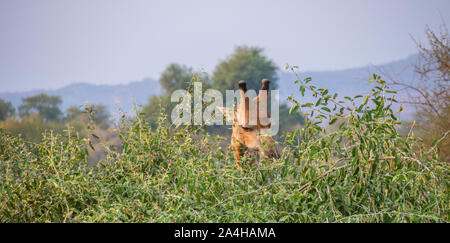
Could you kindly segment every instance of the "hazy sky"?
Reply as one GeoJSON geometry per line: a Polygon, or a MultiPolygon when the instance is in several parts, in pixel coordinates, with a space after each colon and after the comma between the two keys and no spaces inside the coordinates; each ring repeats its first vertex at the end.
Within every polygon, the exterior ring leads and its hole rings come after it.
{"type": "Polygon", "coordinates": [[[85,82],[101,84],[114,84],[140,80],[146,77],[157,78],[169,63],[176,62],[211,72],[217,63],[231,54],[235,46],[243,44],[265,48],[265,54],[281,66],[287,63],[300,66],[301,70],[319,70],[342,69],[370,64],[378,64],[400,59],[415,52],[416,48],[409,34],[420,40],[424,40],[424,28],[427,23],[435,29],[444,21],[450,23],[450,0],[361,0],[259,1],[228,0],[206,1],[173,1],[169,0],[147,1],[78,0],[74,1],[56,0],[0,0],[0,92],[28,90],[38,88],[57,88],[75,82],[85,82]]]}

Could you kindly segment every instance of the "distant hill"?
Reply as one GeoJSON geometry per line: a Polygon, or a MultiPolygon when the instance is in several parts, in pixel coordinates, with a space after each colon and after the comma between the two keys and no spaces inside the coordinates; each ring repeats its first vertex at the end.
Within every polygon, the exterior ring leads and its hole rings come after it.
{"type": "MultiPolygon", "coordinates": [[[[417,78],[412,65],[416,63],[418,56],[416,55],[411,55],[405,59],[377,66],[369,66],[357,68],[335,71],[300,72],[300,78],[311,77],[315,85],[318,86],[330,89],[332,91],[337,92],[343,95],[351,95],[366,91],[370,88],[371,85],[368,80],[374,72],[387,80],[391,78],[383,74],[389,74],[397,79],[404,81],[411,81],[417,78]]],[[[284,99],[293,92],[298,90],[298,85],[294,84],[296,78],[295,74],[288,72],[281,72],[279,75],[279,86],[281,95],[284,99]]]]}
{"type": "MultiPolygon", "coordinates": [[[[86,102],[90,104],[104,103],[112,112],[117,112],[119,107],[127,112],[131,111],[134,103],[145,105],[151,96],[160,94],[162,90],[157,80],[147,78],[140,81],[131,82],[127,84],[113,85],[98,85],[83,83],[76,83],[59,89],[49,90],[35,90],[27,92],[0,93],[0,98],[12,102],[14,106],[18,107],[21,103],[22,98],[34,95],[43,92],[52,95],[62,96],[63,100],[62,109],[65,110],[69,107],[75,105],[81,105],[86,102]]],[[[413,64],[417,62],[418,55],[412,55],[404,59],[388,63],[383,65],[371,66],[335,71],[300,72],[300,78],[312,77],[313,81],[316,86],[327,88],[333,92],[337,92],[342,96],[353,96],[369,90],[371,85],[367,80],[373,72],[382,75],[386,73],[390,74],[403,81],[410,81],[416,79],[413,67],[413,64]]],[[[298,85],[294,84],[296,78],[295,74],[284,71],[279,72],[279,79],[280,101],[285,101],[290,94],[298,97],[298,85]]],[[[410,107],[405,114],[409,115],[413,111],[410,107]]]]}
{"type": "MultiPolygon", "coordinates": [[[[418,56],[416,53],[415,55],[411,55],[404,59],[377,66],[374,65],[350,69],[335,71],[326,71],[304,72],[299,72],[301,80],[307,77],[312,77],[312,82],[315,86],[329,89],[330,91],[339,93],[340,97],[349,96],[354,96],[358,94],[364,94],[370,91],[372,84],[368,80],[372,75],[374,73],[381,75],[384,80],[389,81],[393,79],[410,83],[418,79],[417,75],[414,71],[414,64],[417,64],[418,56]]],[[[294,73],[288,72],[281,72],[279,75],[279,79],[280,101],[286,100],[289,95],[296,97],[300,94],[298,90],[298,85],[293,82],[297,79],[294,73]]],[[[412,115],[414,111],[413,107],[408,107],[403,113],[402,118],[407,119],[412,115]]],[[[405,99],[401,97],[398,97],[399,102],[405,99]]]]}
{"type": "Polygon", "coordinates": [[[14,106],[18,107],[21,103],[22,98],[35,95],[39,93],[45,93],[62,97],[63,101],[61,108],[65,111],[68,107],[82,105],[86,102],[89,104],[94,104],[103,103],[112,111],[117,111],[119,107],[125,111],[130,111],[133,107],[134,103],[139,104],[146,104],[150,96],[161,94],[161,88],[158,81],[148,78],[139,81],[131,82],[127,84],[113,85],[97,85],[85,83],[75,83],[59,89],[51,90],[35,90],[26,92],[0,93],[0,98],[11,101],[14,106]]]}

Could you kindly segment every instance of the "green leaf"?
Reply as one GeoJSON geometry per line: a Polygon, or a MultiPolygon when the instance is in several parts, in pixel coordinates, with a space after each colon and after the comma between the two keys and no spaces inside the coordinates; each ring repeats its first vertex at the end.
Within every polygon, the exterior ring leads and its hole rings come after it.
{"type": "Polygon", "coordinates": [[[322,98],[319,98],[316,103],[315,105],[316,107],[320,105],[322,100],[322,98]]]}
{"type": "Polygon", "coordinates": [[[291,107],[289,111],[289,114],[294,114],[298,111],[299,107],[298,105],[295,105],[291,106],[291,107]]]}
{"type": "Polygon", "coordinates": [[[95,149],[92,143],[93,142],[89,140],[89,143],[88,143],[90,147],[94,152],[95,150],[95,149]]]}
{"type": "Polygon", "coordinates": [[[304,96],[305,91],[305,87],[303,85],[299,87],[301,88],[300,89],[302,96],[304,96]]]}
{"type": "Polygon", "coordinates": [[[447,136],[450,132],[450,130],[448,130],[441,138],[437,139],[434,141],[433,142],[431,146],[431,147],[435,147],[447,136]]]}
{"type": "Polygon", "coordinates": [[[367,96],[365,96],[364,100],[363,98],[362,106],[366,105],[368,101],[369,95],[367,96]]]}
{"type": "Polygon", "coordinates": [[[335,122],[339,119],[336,118],[332,119],[329,123],[329,125],[331,125],[335,123],[337,123],[335,122]]]}

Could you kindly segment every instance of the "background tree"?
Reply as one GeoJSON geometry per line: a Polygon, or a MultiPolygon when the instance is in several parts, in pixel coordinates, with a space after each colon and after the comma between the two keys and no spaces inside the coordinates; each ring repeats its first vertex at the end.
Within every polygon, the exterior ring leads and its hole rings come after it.
{"type": "Polygon", "coordinates": [[[0,99],[0,121],[6,120],[8,118],[14,116],[15,113],[15,109],[11,103],[12,102],[7,102],[2,99],[0,99]]]}
{"type": "MultiPolygon", "coordinates": [[[[92,109],[92,120],[94,124],[98,126],[102,129],[106,129],[109,127],[110,119],[110,114],[106,106],[101,103],[99,103],[99,104],[87,106],[86,109],[92,109]]],[[[88,121],[89,123],[89,117],[86,111],[83,110],[76,106],[70,106],[66,111],[66,121],[70,122],[73,121],[80,121],[86,124],[88,121]]]]}
{"type": "MultiPolygon", "coordinates": [[[[183,65],[173,63],[168,66],[162,74],[159,82],[166,92],[159,96],[152,96],[142,110],[146,115],[148,122],[154,126],[161,110],[169,115],[176,103],[169,102],[172,92],[178,89],[189,89],[189,84],[193,81],[201,81],[203,84],[203,91],[209,88],[217,89],[225,94],[225,90],[230,89],[237,89],[237,81],[246,79],[249,89],[259,90],[261,86],[261,80],[264,78],[271,80],[270,88],[275,89],[278,87],[277,82],[277,68],[275,64],[262,54],[263,49],[255,47],[240,46],[236,48],[235,52],[227,59],[219,64],[215,69],[211,83],[209,76],[203,73],[194,73],[192,69],[183,65]]],[[[289,107],[283,103],[280,107],[280,128],[284,131],[288,131],[298,127],[305,122],[303,118],[300,114],[293,115],[289,115],[289,107]]],[[[223,126],[210,126],[205,129],[210,133],[229,134],[230,128],[223,126]]]]}
{"type": "MultiPolygon", "coordinates": [[[[418,136],[422,138],[426,144],[431,145],[435,140],[440,138],[450,130],[450,88],[449,84],[450,76],[450,42],[447,26],[443,24],[438,35],[427,26],[425,31],[428,39],[428,46],[416,41],[419,52],[419,61],[415,66],[415,70],[419,75],[419,79],[414,82],[402,82],[398,80],[393,80],[392,84],[402,87],[406,92],[409,98],[408,103],[413,104],[417,110],[415,117],[416,124],[414,130],[418,136]]],[[[438,146],[441,152],[441,160],[450,162],[450,134],[441,141],[438,146]]]]}
{"type": "Polygon", "coordinates": [[[263,54],[263,49],[257,47],[239,46],[235,48],[234,53],[216,67],[213,73],[213,88],[217,89],[222,92],[228,89],[237,90],[237,82],[240,80],[246,80],[248,89],[260,90],[261,85],[261,80],[265,78],[269,79],[271,81],[270,88],[275,90],[278,86],[277,81],[278,81],[277,74],[277,66],[263,54]]]}
{"type": "Polygon", "coordinates": [[[179,89],[185,89],[188,85],[191,79],[192,73],[193,73],[192,68],[186,67],[188,66],[178,64],[176,63],[172,63],[165,69],[160,78],[159,81],[162,87],[165,89],[166,93],[171,93],[176,90],[179,89]]]}
{"type": "Polygon", "coordinates": [[[159,80],[160,85],[164,88],[164,93],[158,96],[151,96],[147,104],[143,107],[142,111],[146,114],[147,119],[152,125],[156,124],[157,119],[161,111],[161,109],[168,114],[175,105],[170,102],[170,96],[172,92],[178,89],[185,89],[187,88],[192,76],[192,68],[182,65],[175,63],[171,63],[163,72],[159,80]]]}
{"type": "MultiPolygon", "coordinates": [[[[225,90],[238,90],[237,84],[239,80],[246,80],[248,89],[253,89],[257,92],[261,87],[261,80],[265,78],[270,79],[270,90],[277,89],[278,85],[277,66],[267,57],[263,55],[263,49],[257,47],[239,46],[235,48],[235,52],[225,60],[218,64],[214,71],[212,87],[224,93],[225,93],[225,90]]],[[[301,113],[290,115],[288,105],[280,103],[279,112],[280,131],[290,131],[304,124],[304,119],[301,113]]]]}
{"type": "Polygon", "coordinates": [[[164,95],[155,96],[151,96],[149,99],[148,104],[143,107],[142,111],[146,114],[146,118],[149,123],[154,127],[155,126],[160,113],[161,112],[163,112],[170,116],[171,107],[172,108],[177,104],[172,104],[170,101],[170,95],[166,94],[162,94],[164,95]]]}
{"type": "Polygon", "coordinates": [[[79,106],[70,106],[66,111],[66,115],[65,119],[68,121],[79,120],[83,113],[79,106]]]}
{"type": "Polygon", "coordinates": [[[41,118],[44,122],[50,121],[54,121],[58,120],[62,115],[62,113],[58,106],[63,102],[59,96],[50,96],[46,94],[42,93],[35,96],[28,97],[22,99],[22,104],[19,108],[19,113],[21,117],[29,115],[33,113],[38,113],[41,118]]]}
{"type": "Polygon", "coordinates": [[[160,78],[159,82],[166,92],[158,96],[154,96],[150,97],[148,103],[143,107],[142,111],[145,113],[148,120],[152,125],[154,125],[161,111],[161,109],[170,115],[171,110],[175,107],[176,103],[170,102],[170,98],[174,90],[183,89],[188,90],[190,85],[191,81],[202,82],[202,87],[203,91],[211,87],[211,82],[209,76],[205,73],[194,73],[193,69],[184,65],[181,65],[176,63],[172,63],[165,69],[160,78]]]}
{"type": "Polygon", "coordinates": [[[101,103],[98,104],[93,107],[94,114],[93,112],[93,118],[94,122],[102,128],[106,128],[109,127],[110,118],[110,114],[106,106],[101,103]]]}
{"type": "Polygon", "coordinates": [[[46,131],[52,131],[56,134],[57,133],[61,134],[65,127],[63,123],[54,121],[44,122],[43,121],[39,114],[36,113],[25,116],[21,119],[17,119],[9,118],[4,121],[0,121],[0,128],[4,129],[17,137],[19,134],[27,141],[38,143],[42,140],[42,134],[46,131]]]}

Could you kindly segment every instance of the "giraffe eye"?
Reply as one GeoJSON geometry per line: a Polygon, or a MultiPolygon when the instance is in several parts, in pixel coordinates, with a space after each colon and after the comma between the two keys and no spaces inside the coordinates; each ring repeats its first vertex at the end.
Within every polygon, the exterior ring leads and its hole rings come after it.
{"type": "Polygon", "coordinates": [[[243,126],[241,127],[245,130],[243,131],[251,131],[254,129],[249,127],[243,127],[243,126]]]}

